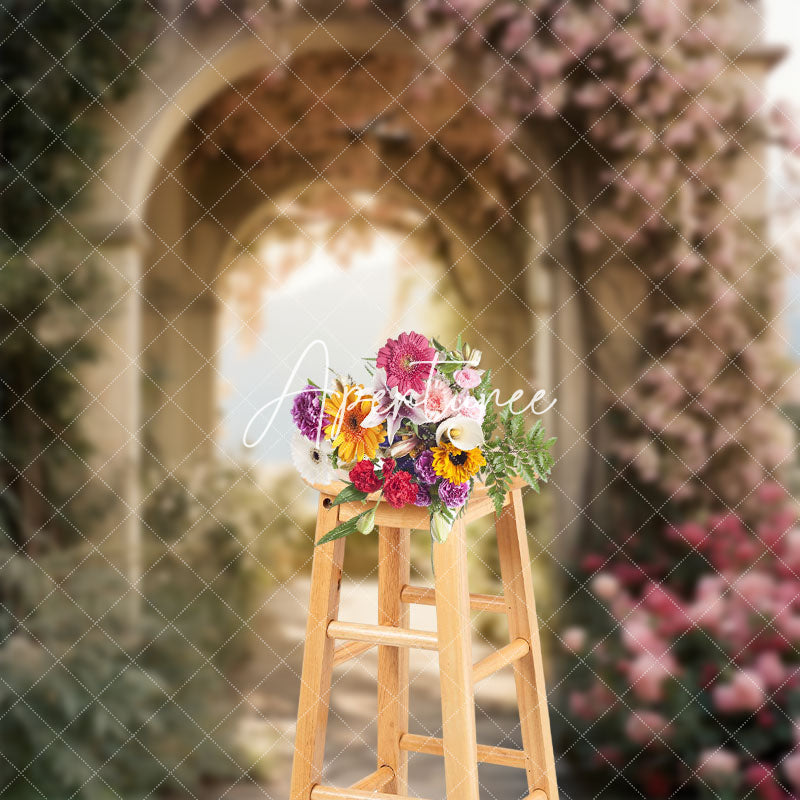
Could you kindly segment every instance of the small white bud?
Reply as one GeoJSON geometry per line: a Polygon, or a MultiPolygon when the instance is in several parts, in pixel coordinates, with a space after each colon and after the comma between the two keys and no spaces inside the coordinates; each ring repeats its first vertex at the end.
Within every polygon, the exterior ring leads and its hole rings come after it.
{"type": "Polygon", "coordinates": [[[375,506],[357,520],[356,527],[359,532],[365,535],[371,533],[374,528],[375,522],[375,506]]]}
{"type": "Polygon", "coordinates": [[[436,542],[443,543],[446,541],[452,528],[451,523],[439,513],[434,513],[431,519],[431,525],[430,529],[432,537],[436,542]]]}

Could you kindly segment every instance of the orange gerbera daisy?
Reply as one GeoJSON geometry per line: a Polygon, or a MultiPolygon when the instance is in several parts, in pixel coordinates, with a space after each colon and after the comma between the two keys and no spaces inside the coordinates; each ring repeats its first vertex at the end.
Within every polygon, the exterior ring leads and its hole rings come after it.
{"type": "Polygon", "coordinates": [[[325,428],[326,437],[330,439],[333,447],[337,450],[339,462],[345,463],[360,460],[365,456],[374,458],[378,447],[385,435],[385,427],[383,423],[375,427],[365,428],[360,425],[370,412],[373,405],[372,395],[364,394],[364,386],[344,386],[342,391],[336,391],[325,400],[325,412],[331,421],[325,428]]]}

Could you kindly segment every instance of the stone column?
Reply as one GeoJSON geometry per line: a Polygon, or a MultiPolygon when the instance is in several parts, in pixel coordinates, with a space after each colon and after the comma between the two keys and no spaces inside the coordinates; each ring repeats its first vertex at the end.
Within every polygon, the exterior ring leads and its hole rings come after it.
{"type": "MultiPolygon", "coordinates": [[[[139,280],[144,239],[140,228],[127,222],[105,231],[94,232],[91,237],[96,249],[93,262],[99,274],[98,290],[108,299],[99,313],[90,339],[97,352],[96,361],[86,367],[81,377],[87,392],[87,407],[83,417],[84,429],[91,445],[90,464],[98,489],[109,496],[110,501],[86,535],[110,562],[123,572],[132,586],[136,586],[142,571],[139,471],[140,459],[140,374],[139,353],[141,345],[139,280]]],[[[133,589],[129,596],[131,612],[135,614],[139,606],[139,594],[133,589]]]]}
{"type": "Polygon", "coordinates": [[[562,195],[545,185],[526,203],[526,226],[531,234],[528,251],[527,289],[533,317],[534,337],[532,370],[536,386],[546,390],[548,402],[556,398],[556,406],[541,418],[549,434],[558,438],[554,451],[556,462],[549,489],[551,502],[542,531],[543,541],[555,561],[570,561],[574,556],[574,546],[584,520],[582,509],[586,502],[586,473],[593,455],[587,430],[590,404],[590,378],[586,363],[585,316],[583,312],[575,265],[571,261],[567,238],[563,233],[568,229],[569,213],[562,195]]]}

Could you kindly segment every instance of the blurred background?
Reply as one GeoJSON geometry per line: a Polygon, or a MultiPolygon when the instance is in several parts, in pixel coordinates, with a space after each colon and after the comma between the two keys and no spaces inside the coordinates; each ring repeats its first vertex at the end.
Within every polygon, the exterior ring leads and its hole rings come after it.
{"type": "MultiPolygon", "coordinates": [[[[797,521],[800,327],[800,133],[800,8],[791,0],[90,0],[4,0],[0,8],[0,718],[0,796],[25,799],[287,798],[317,498],[290,466],[288,406],[258,448],[243,448],[241,435],[254,412],[281,393],[301,352],[316,338],[327,342],[333,368],[365,381],[362,361],[390,336],[409,329],[480,348],[504,396],[544,388],[559,401],[544,421],[558,439],[553,477],[543,494],[525,498],[562,798],[800,798],[800,525],[797,521]]],[[[375,769],[375,657],[368,653],[335,673],[327,754],[329,783],[346,786],[375,769]]],[[[349,540],[341,618],[376,621],[376,537],[349,540]]],[[[477,692],[479,741],[519,746],[513,678],[502,671],[477,692]]],[[[436,735],[440,727],[436,657],[412,654],[411,730],[436,735]]],[[[498,591],[499,573],[491,526],[470,529],[472,590],[498,591]]],[[[444,794],[440,759],[411,755],[411,793],[434,800],[444,794]]],[[[481,766],[482,797],[524,798],[524,773],[481,766]]],[[[503,622],[484,612],[474,616],[476,659],[507,637],[503,622]]],[[[428,535],[413,534],[414,583],[430,583],[428,535]]],[[[322,380],[324,360],[315,350],[295,381],[322,380]]],[[[434,628],[432,609],[417,608],[412,627],[434,628]]]]}

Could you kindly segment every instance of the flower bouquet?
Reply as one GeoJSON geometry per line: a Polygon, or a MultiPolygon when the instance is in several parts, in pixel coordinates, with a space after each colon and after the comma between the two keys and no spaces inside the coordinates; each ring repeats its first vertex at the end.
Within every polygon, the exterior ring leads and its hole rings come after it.
{"type": "Polygon", "coordinates": [[[522,417],[506,404],[498,414],[490,400],[497,400],[497,391],[492,389],[490,371],[479,369],[481,353],[458,340],[454,350],[411,331],[388,340],[373,359],[365,359],[375,384],[370,390],[348,378],[338,378],[331,392],[310,382],[294,399],[291,413],[297,429],[292,446],[293,460],[302,477],[312,484],[326,484],[339,478],[347,484],[332,503],[360,501],[369,506],[363,512],[333,529],[318,541],[318,545],[358,531],[367,534],[374,529],[376,504],[366,503],[372,493],[398,509],[410,504],[430,508],[430,532],[434,541],[445,541],[456,519],[462,514],[477,481],[482,481],[499,514],[513,478],[519,476],[538,491],[538,481],[545,481],[553,466],[551,450],[554,439],[546,440],[540,420],[527,432],[522,417]]]}

